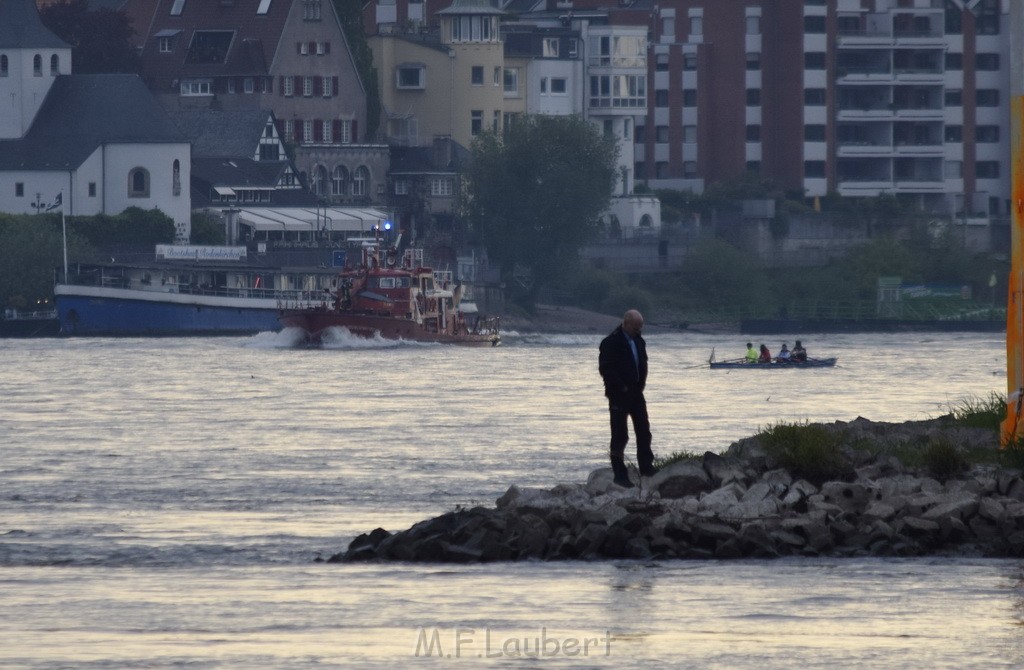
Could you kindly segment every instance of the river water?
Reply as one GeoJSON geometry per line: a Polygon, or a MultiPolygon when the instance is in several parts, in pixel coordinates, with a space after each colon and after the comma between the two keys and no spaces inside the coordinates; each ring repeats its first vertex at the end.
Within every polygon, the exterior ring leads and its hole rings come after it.
{"type": "MultiPolygon", "coordinates": [[[[859,667],[913,668],[1020,667],[1024,664],[1024,563],[962,558],[529,563],[470,566],[385,564],[340,565],[315,562],[344,549],[354,536],[380,526],[394,531],[461,505],[491,505],[510,485],[550,487],[561,482],[579,482],[606,462],[607,414],[595,363],[599,336],[510,335],[499,349],[477,349],[339,338],[322,350],[292,349],[289,334],[264,333],[250,338],[0,340],[0,668],[301,668],[506,667],[727,668],[859,667]]],[[[712,371],[703,365],[714,347],[719,358],[743,355],[744,336],[680,333],[648,335],[651,364],[648,397],[657,452],[721,450],[777,421],[906,420],[938,416],[965,398],[1005,392],[1005,354],[1001,334],[822,335],[803,338],[812,356],[839,356],[834,370],[712,371]]]]}

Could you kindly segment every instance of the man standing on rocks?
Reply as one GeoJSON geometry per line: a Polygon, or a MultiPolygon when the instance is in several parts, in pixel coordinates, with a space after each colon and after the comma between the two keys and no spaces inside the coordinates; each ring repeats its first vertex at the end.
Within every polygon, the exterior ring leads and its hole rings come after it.
{"type": "Polygon", "coordinates": [[[600,343],[599,370],[604,383],[605,394],[609,402],[611,433],[610,454],[615,484],[628,488],[633,487],[624,460],[624,451],[629,439],[627,425],[627,416],[632,418],[637,450],[637,463],[641,476],[651,476],[657,471],[653,466],[652,438],[644,393],[648,370],[648,359],[645,342],[641,335],[644,319],[638,310],[630,310],[625,313],[622,323],[600,343]]]}

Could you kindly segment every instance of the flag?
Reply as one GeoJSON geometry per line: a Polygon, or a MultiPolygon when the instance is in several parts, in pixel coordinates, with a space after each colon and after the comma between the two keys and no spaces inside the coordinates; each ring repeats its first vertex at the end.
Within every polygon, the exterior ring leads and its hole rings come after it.
{"type": "Polygon", "coordinates": [[[58,208],[62,208],[62,193],[58,193],[58,194],[54,202],[48,206],[47,206],[45,211],[51,211],[58,208]]]}

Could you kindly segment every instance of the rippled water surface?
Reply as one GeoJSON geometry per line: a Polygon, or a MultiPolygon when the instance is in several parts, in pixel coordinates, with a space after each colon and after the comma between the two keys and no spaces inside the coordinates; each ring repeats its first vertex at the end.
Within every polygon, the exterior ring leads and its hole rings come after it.
{"type": "MultiPolygon", "coordinates": [[[[1019,667],[1024,665],[1022,568],[1018,562],[959,559],[517,564],[475,566],[339,565],[313,562],[345,548],[354,536],[378,526],[396,530],[459,505],[490,504],[512,483],[534,487],[581,480],[606,461],[608,422],[595,364],[598,336],[511,335],[497,350],[355,341],[342,337],[324,350],[290,349],[288,335],[266,333],[252,338],[0,340],[0,667],[121,668],[209,668],[402,667],[423,665],[541,667],[1019,667]]],[[[713,347],[720,358],[742,355],[745,337],[684,333],[648,336],[652,367],[648,395],[657,452],[722,449],[776,421],[871,419],[897,421],[938,416],[963,399],[1006,390],[1003,337],[983,334],[817,336],[803,338],[812,355],[840,357],[834,370],[711,371],[704,365],[713,347]]]]}

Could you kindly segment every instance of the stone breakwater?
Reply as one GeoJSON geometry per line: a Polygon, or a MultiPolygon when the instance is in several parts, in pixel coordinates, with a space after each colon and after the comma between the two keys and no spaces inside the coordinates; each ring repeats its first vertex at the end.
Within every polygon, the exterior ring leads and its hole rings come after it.
{"type": "Polygon", "coordinates": [[[830,425],[829,430],[842,432],[845,446],[841,448],[845,471],[839,480],[810,482],[775,464],[756,437],[734,443],[725,454],[705,453],[702,457],[675,462],[630,490],[613,485],[610,468],[593,471],[585,484],[561,484],[549,489],[510,487],[493,508],[458,509],[394,534],[379,528],[353,539],[347,551],[331,557],[331,561],[391,560],[441,562],[477,562],[523,560],[561,560],[778,557],[785,556],[914,556],[933,554],[1024,557],[1024,479],[1020,471],[979,464],[943,482],[933,478],[925,468],[907,467],[885,445],[922,445],[939,438],[973,449],[996,449],[996,435],[991,431],[956,428],[941,420],[901,424],[880,424],[861,419],[830,425]]]}

